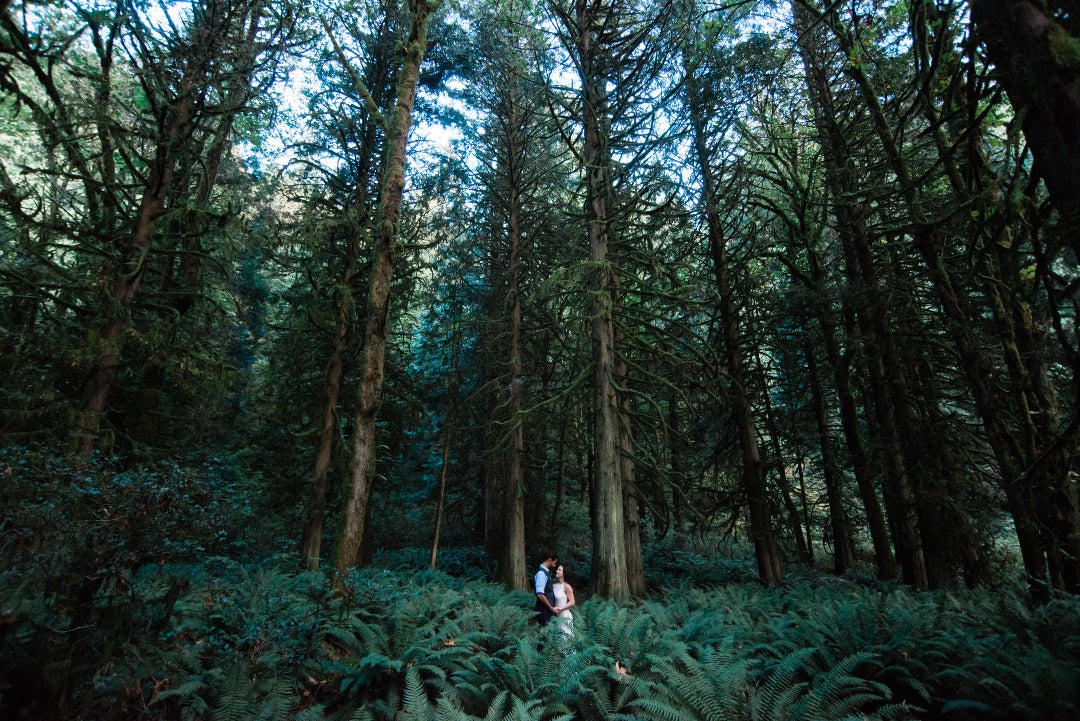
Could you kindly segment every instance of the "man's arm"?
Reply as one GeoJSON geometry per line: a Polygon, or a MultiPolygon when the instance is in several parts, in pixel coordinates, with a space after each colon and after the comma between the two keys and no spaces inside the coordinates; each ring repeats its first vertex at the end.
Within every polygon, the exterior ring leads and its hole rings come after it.
{"type": "Polygon", "coordinates": [[[541,591],[536,594],[538,598],[542,600],[543,603],[553,614],[557,613],[555,609],[550,602],[545,593],[541,591]]]}
{"type": "Polygon", "coordinates": [[[534,590],[538,598],[542,599],[544,606],[554,613],[554,608],[546,594],[546,589],[548,578],[548,574],[541,569],[534,578],[534,590]]]}

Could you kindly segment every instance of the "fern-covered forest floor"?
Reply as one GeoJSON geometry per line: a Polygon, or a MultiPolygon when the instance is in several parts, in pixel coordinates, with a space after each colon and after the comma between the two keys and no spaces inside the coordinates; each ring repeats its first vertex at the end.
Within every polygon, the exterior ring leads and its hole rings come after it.
{"type": "Polygon", "coordinates": [[[572,640],[530,622],[532,595],[487,582],[486,556],[474,546],[441,549],[437,571],[427,570],[428,549],[414,547],[382,552],[336,593],[323,573],[302,573],[283,527],[274,527],[238,478],[215,466],[71,469],[43,453],[0,449],[0,719],[749,719],[1080,719],[1080,600],[1065,597],[1037,607],[1027,603],[1022,585],[1004,561],[1000,584],[992,588],[916,593],[857,574],[839,578],[814,569],[793,567],[786,587],[768,590],[756,583],[749,548],[710,555],[661,543],[649,545],[646,561],[652,590],[646,599],[622,605],[587,596],[587,558],[575,564],[580,590],[572,640]]]}

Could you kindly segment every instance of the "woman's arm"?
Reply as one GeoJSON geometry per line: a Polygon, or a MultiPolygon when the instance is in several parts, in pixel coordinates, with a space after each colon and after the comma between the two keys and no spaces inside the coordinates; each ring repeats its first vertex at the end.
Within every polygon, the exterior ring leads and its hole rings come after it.
{"type": "Polygon", "coordinates": [[[563,610],[568,609],[576,605],[573,588],[568,584],[564,584],[566,592],[567,600],[566,604],[562,608],[563,610]]]}

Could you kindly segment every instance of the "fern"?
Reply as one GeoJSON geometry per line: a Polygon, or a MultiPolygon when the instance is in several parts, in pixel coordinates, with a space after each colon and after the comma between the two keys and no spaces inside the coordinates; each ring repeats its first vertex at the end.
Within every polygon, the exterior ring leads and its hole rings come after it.
{"type": "Polygon", "coordinates": [[[808,659],[812,656],[815,650],[811,648],[802,648],[786,654],[776,662],[766,667],[764,673],[765,683],[759,690],[751,705],[752,717],[755,721],[767,721],[771,719],[790,718],[794,711],[795,703],[807,691],[808,682],[798,678],[803,672],[808,659]]]}
{"type": "Polygon", "coordinates": [[[685,651],[672,656],[656,658],[649,690],[639,690],[639,698],[631,705],[650,714],[670,718],[687,718],[714,721],[740,718],[748,700],[748,675],[751,659],[735,659],[731,644],[717,648],[709,647],[701,650],[701,659],[696,658],[685,651]]]}
{"type": "Polygon", "coordinates": [[[249,700],[250,688],[246,664],[237,664],[231,673],[225,677],[224,685],[220,692],[219,699],[212,712],[212,721],[251,721],[256,715],[255,705],[249,700]]]}
{"type": "Polygon", "coordinates": [[[824,672],[815,675],[810,689],[798,704],[793,718],[817,719],[822,718],[842,718],[864,710],[864,706],[871,705],[877,706],[890,699],[891,694],[888,687],[854,675],[860,667],[872,665],[876,657],[870,652],[860,652],[847,657],[824,672]]]}
{"type": "Polygon", "coordinates": [[[550,721],[563,717],[552,717],[547,715],[541,701],[537,699],[523,700],[503,690],[491,703],[483,721],[539,721],[546,718],[550,721]]]}
{"type": "Polygon", "coordinates": [[[922,710],[904,703],[894,704],[886,704],[878,708],[871,717],[877,721],[913,721],[919,717],[919,714],[922,710]]]}
{"type": "Polygon", "coordinates": [[[401,718],[405,721],[434,721],[434,710],[428,698],[419,673],[415,668],[407,668],[405,676],[405,683],[401,718]]]}
{"type": "Polygon", "coordinates": [[[274,721],[286,717],[287,713],[292,706],[294,698],[293,685],[289,679],[274,674],[270,679],[260,684],[258,690],[261,700],[258,706],[257,721],[274,721]]]}

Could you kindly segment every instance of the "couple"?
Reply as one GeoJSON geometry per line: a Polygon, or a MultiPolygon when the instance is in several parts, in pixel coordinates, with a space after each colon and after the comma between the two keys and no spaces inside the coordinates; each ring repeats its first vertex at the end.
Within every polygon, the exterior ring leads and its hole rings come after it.
{"type": "Polygon", "coordinates": [[[555,617],[562,633],[569,637],[573,636],[573,617],[569,609],[576,604],[573,589],[565,580],[565,570],[558,560],[557,554],[550,552],[544,552],[543,560],[534,578],[537,619],[541,626],[546,625],[551,618],[555,617]]]}

